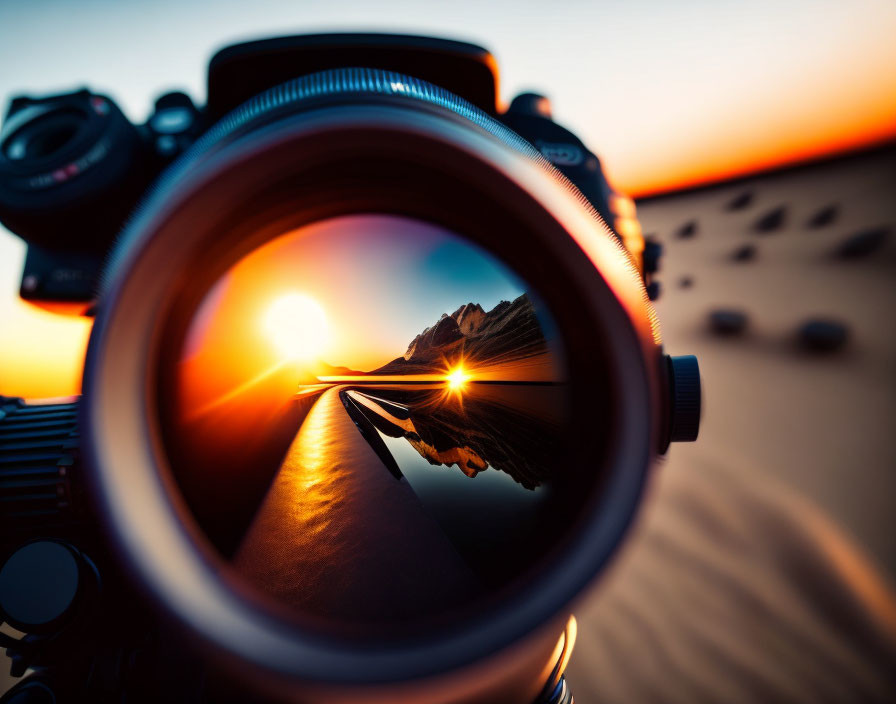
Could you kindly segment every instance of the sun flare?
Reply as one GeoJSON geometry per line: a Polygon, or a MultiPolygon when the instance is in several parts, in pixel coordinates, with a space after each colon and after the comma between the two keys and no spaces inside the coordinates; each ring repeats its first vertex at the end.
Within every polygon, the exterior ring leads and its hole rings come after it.
{"type": "Polygon", "coordinates": [[[470,378],[470,376],[463,367],[459,366],[450,371],[445,378],[448,383],[449,389],[457,391],[462,390],[466,385],[470,378]]]}
{"type": "Polygon", "coordinates": [[[326,315],[322,307],[313,299],[302,293],[292,292],[274,299],[267,308],[263,316],[263,329],[283,360],[312,361],[318,359],[325,349],[329,338],[329,330],[326,315]]]}

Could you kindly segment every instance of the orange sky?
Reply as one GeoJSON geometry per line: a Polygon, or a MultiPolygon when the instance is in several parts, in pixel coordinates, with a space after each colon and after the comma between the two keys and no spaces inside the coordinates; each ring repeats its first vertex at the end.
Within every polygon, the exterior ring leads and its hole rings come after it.
{"type": "MultiPolygon", "coordinates": [[[[286,295],[299,295],[317,305],[326,320],[326,340],[320,346],[307,337],[318,332],[300,329],[291,342],[313,345],[315,358],[293,361],[275,373],[294,391],[303,374],[316,375],[318,361],[363,372],[375,369],[403,354],[412,339],[442,316],[473,300],[490,310],[498,301],[515,299],[522,291],[505,270],[479,251],[444,230],[405,219],[382,216],[351,216],[312,225],[276,239],[244,258],[211,290],[197,312],[186,338],[180,377],[180,395],[184,408],[200,408],[282,365],[283,351],[264,322],[271,305],[286,295]]],[[[281,332],[291,314],[277,325],[281,332]]]]}
{"type": "Polygon", "coordinates": [[[633,0],[623,3],[521,3],[515,0],[432,2],[422,14],[415,0],[286,4],[273,0],[255,0],[250,11],[240,0],[216,0],[212,13],[206,4],[166,1],[118,3],[102,0],[76,6],[49,0],[0,5],[0,64],[15,68],[0,74],[0,97],[25,90],[37,93],[88,84],[109,92],[133,120],[144,120],[157,93],[175,86],[204,101],[206,63],[216,48],[239,39],[317,31],[383,31],[441,35],[481,44],[494,52],[501,74],[500,93],[505,102],[524,89],[544,93],[551,99],[557,121],[572,128],[602,159],[613,182],[633,195],[690,186],[896,136],[896,1],[883,0],[633,0]],[[159,37],[165,37],[165,52],[158,52],[159,37]]]}
{"type": "MultiPolygon", "coordinates": [[[[156,94],[174,86],[204,100],[205,63],[215,48],[233,40],[296,32],[363,30],[438,34],[480,43],[493,50],[501,70],[501,95],[506,99],[523,90],[537,90],[552,98],[555,118],[575,131],[600,156],[613,184],[635,196],[716,181],[896,137],[896,3],[891,0],[677,0],[634,0],[624,3],[543,3],[524,7],[510,0],[482,3],[466,0],[429,4],[424,18],[414,0],[283,5],[272,0],[258,0],[249,12],[239,0],[218,0],[211,14],[203,3],[153,2],[69,4],[38,0],[30,4],[0,3],[0,64],[14,69],[0,73],[0,99],[25,90],[38,94],[88,85],[111,93],[134,121],[144,120],[156,94]]],[[[83,351],[90,323],[38,311],[19,301],[16,294],[24,250],[20,240],[0,230],[0,393],[43,397],[78,392],[83,351]]]]}
{"type": "Polygon", "coordinates": [[[8,291],[3,291],[5,298],[0,305],[0,395],[41,398],[79,394],[84,355],[92,321],[84,318],[70,317],[47,312],[25,303],[8,291]]]}
{"type": "Polygon", "coordinates": [[[850,58],[832,52],[829,64],[819,67],[801,84],[792,84],[785,90],[769,88],[765,96],[748,99],[746,95],[726,105],[714,105],[714,119],[702,123],[700,131],[675,134],[661,127],[656,132],[663,137],[663,144],[652,144],[656,150],[651,159],[616,157],[607,167],[615,186],[636,197],[715,182],[888,141],[896,138],[896,44],[894,40],[889,51],[880,51],[878,58],[878,70],[854,80],[849,70],[855,68],[837,63],[850,58]],[[774,106],[766,105],[765,101],[774,101],[774,106]]]}

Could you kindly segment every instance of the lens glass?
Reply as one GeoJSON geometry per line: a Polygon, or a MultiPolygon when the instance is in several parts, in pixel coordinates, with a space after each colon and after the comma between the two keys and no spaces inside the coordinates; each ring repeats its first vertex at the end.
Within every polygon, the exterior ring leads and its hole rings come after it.
{"type": "Polygon", "coordinates": [[[4,155],[9,159],[15,161],[50,157],[68,144],[78,133],[85,123],[85,117],[82,112],[72,109],[57,109],[27,122],[5,140],[2,147],[4,155]]]}
{"type": "Polygon", "coordinates": [[[391,215],[354,215],[322,221],[282,235],[240,259],[207,291],[186,326],[171,375],[174,388],[164,394],[166,437],[173,473],[201,529],[230,566],[231,577],[258,597],[304,621],[331,631],[375,634],[424,628],[485,607],[532,575],[571,522],[568,497],[589,489],[569,466],[567,432],[569,412],[566,357],[558,329],[538,293],[498,259],[460,235],[428,223],[391,215]]]}

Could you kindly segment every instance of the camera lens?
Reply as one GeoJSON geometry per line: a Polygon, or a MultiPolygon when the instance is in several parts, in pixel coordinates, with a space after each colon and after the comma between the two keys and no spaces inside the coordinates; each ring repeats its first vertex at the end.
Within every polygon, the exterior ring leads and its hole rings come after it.
{"type": "Polygon", "coordinates": [[[0,131],[0,220],[8,228],[39,249],[51,252],[84,252],[90,260],[106,252],[111,239],[149,179],[145,149],[138,130],[107,97],[82,91],[43,98],[19,98],[14,101],[0,131]]]}
{"type": "Polygon", "coordinates": [[[652,458],[663,446],[661,373],[667,368],[641,278],[617,239],[537,152],[493,119],[435,86],[396,73],[346,68],[297,79],[251,101],[216,125],[160,180],[132,219],[111,261],[85,367],[84,452],[95,498],[132,572],[163,611],[197,635],[213,654],[239,658],[260,682],[319,683],[350,698],[342,687],[416,681],[479,664],[512,646],[526,652],[494,677],[534,682],[553,652],[571,601],[607,562],[631,521],[652,458]]]}
{"type": "Polygon", "coordinates": [[[490,254],[456,233],[415,219],[385,214],[361,214],[324,220],[283,235],[246,255],[213,284],[191,317],[176,364],[169,434],[173,473],[190,500],[205,532],[223,551],[235,576],[310,622],[381,638],[393,631],[430,628],[433,621],[450,613],[474,611],[533,568],[570,521],[565,498],[591,490],[568,466],[564,436],[569,409],[563,340],[538,292],[490,254]]]}
{"type": "Polygon", "coordinates": [[[84,113],[73,109],[59,109],[47,113],[25,124],[3,141],[2,150],[5,156],[12,161],[31,159],[43,159],[56,153],[71,141],[78,133],[86,121],[84,113]]]}

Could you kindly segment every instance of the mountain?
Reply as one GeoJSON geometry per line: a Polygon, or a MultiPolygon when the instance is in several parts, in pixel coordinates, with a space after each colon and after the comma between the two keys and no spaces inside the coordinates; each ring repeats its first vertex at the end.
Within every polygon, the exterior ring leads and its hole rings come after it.
{"type": "Polygon", "coordinates": [[[464,335],[468,336],[473,334],[480,329],[487,315],[479,303],[469,303],[457,309],[451,316],[457,323],[460,330],[464,335]]]}
{"type": "Polygon", "coordinates": [[[430,351],[451,346],[464,338],[456,319],[443,313],[438,322],[434,325],[427,328],[412,340],[402,358],[406,361],[419,360],[430,351]]]}
{"type": "Polygon", "coordinates": [[[508,364],[547,353],[547,344],[529,296],[524,293],[513,301],[501,301],[487,313],[480,304],[471,302],[461,306],[451,314],[443,313],[435,324],[425,329],[411,341],[404,355],[375,370],[370,374],[400,374],[435,373],[444,371],[446,365],[461,359],[467,360],[472,366],[508,364]]]}
{"type": "Polygon", "coordinates": [[[314,365],[313,372],[316,377],[339,376],[364,376],[366,372],[357,371],[344,366],[333,366],[323,361],[319,361],[314,365]]]}

